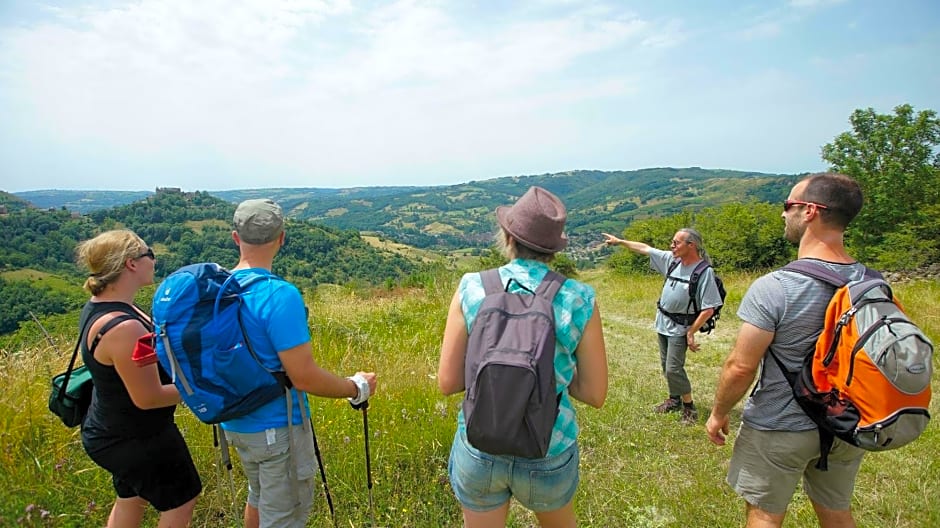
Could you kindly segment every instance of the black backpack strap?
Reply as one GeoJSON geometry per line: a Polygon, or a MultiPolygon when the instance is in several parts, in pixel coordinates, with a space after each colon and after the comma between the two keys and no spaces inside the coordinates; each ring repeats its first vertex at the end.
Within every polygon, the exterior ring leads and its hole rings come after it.
{"type": "Polygon", "coordinates": [[[704,260],[700,260],[694,268],[689,280],[689,287],[688,289],[690,298],[689,305],[693,308],[693,312],[697,314],[701,311],[699,307],[698,298],[698,287],[701,276],[707,268],[712,266],[704,260]]]}
{"type": "MultiPolygon", "coordinates": [[[[832,448],[835,438],[834,434],[817,426],[817,430],[820,442],[820,457],[815,466],[819,470],[824,471],[828,471],[828,456],[832,448]]],[[[797,381],[797,377],[801,374],[791,372],[785,367],[783,363],[775,353],[772,348],[768,348],[768,352],[775,362],[791,388],[791,398],[794,398],[795,388],[797,381]]],[[[760,376],[763,377],[763,370],[760,376]]],[[[756,391],[756,386],[752,394],[756,391]]]]}
{"type": "Polygon", "coordinates": [[[480,272],[480,274],[486,296],[488,295],[505,291],[500,278],[498,269],[496,268],[485,270],[480,272]]]}
{"type": "Polygon", "coordinates": [[[667,271],[666,275],[667,277],[678,267],[681,262],[679,259],[674,258],[670,263],[668,267],[667,266],[667,271]]]}
{"type": "MultiPolygon", "coordinates": [[[[106,323],[103,326],[96,334],[89,349],[89,353],[93,354],[100,341],[106,333],[118,325],[128,320],[139,320],[139,318],[133,315],[125,313],[114,317],[106,323]]],[[[95,318],[97,321],[98,317],[95,318]]]]}
{"type": "MultiPolygon", "coordinates": [[[[110,312],[104,312],[95,315],[86,320],[80,332],[74,348],[73,353],[71,358],[57,397],[60,402],[64,400],[65,389],[67,389],[69,380],[74,369],[81,343],[86,337],[86,333],[97,319],[110,312]]],[[[91,346],[89,348],[89,352],[93,354],[102,337],[115,326],[125,321],[139,318],[127,313],[116,316],[109,321],[97,332],[91,346]]]]}
{"type": "Polygon", "coordinates": [[[567,279],[566,277],[554,271],[549,270],[536,290],[534,294],[544,297],[550,301],[554,299],[555,296],[567,279]]]}

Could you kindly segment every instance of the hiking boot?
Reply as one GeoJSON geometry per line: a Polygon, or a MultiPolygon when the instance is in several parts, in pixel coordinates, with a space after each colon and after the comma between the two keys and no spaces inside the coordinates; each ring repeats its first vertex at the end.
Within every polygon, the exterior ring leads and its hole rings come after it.
{"type": "Polygon", "coordinates": [[[682,412],[679,421],[684,425],[696,425],[698,418],[698,414],[697,410],[694,405],[682,405],[682,412]]]}
{"type": "Polygon", "coordinates": [[[672,397],[666,399],[661,403],[654,407],[654,412],[658,414],[662,414],[679,411],[682,407],[681,399],[675,398],[670,398],[672,397]]]}

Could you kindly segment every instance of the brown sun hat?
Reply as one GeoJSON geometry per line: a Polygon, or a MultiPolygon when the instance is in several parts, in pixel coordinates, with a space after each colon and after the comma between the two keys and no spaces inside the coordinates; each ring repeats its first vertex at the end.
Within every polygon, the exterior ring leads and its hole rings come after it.
{"type": "Polygon", "coordinates": [[[558,197],[541,187],[533,186],[512,206],[501,206],[496,208],[496,214],[499,225],[513,238],[526,247],[543,253],[556,253],[564,250],[568,243],[564,230],[566,219],[566,208],[558,197]]]}

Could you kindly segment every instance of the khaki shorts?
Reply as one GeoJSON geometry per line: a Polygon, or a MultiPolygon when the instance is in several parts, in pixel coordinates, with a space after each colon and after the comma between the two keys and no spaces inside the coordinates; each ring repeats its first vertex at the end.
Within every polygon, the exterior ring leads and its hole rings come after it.
{"type": "Polygon", "coordinates": [[[819,457],[819,436],[816,430],[795,432],[783,431],[763,431],[754,429],[742,424],[734,444],[727,480],[730,486],[750,504],[768,513],[777,514],[785,513],[798,483],[802,477],[804,491],[813,502],[830,510],[845,511],[850,509],[856,476],[865,452],[836,438],[828,459],[828,471],[820,471],[814,467],[819,457]]]}
{"type": "Polygon", "coordinates": [[[316,475],[318,468],[310,431],[302,425],[293,425],[293,433],[295,438],[293,454],[289,449],[288,426],[255,433],[224,432],[238,454],[249,483],[248,503],[259,510],[260,526],[276,528],[290,528],[306,526],[308,516],[312,506],[316,475]],[[291,472],[291,461],[295,464],[296,470],[291,472]]]}

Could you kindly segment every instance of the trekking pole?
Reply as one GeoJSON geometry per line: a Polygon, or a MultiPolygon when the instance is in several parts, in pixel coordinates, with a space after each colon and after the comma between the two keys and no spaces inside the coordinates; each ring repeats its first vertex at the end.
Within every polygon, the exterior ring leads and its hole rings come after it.
{"type": "Polygon", "coordinates": [[[211,426],[213,434],[213,441],[214,447],[219,447],[220,459],[220,471],[224,473],[227,472],[228,476],[229,489],[232,502],[232,511],[233,519],[238,519],[238,514],[236,500],[236,494],[234,484],[233,470],[227,438],[219,425],[215,424],[211,426]]]}
{"type": "Polygon", "coordinates": [[[367,417],[368,399],[360,404],[352,406],[355,409],[361,409],[363,418],[364,440],[367,475],[367,484],[369,500],[371,523],[372,527],[375,528],[376,524],[375,519],[375,512],[372,488],[373,484],[371,474],[371,468],[369,444],[368,419],[367,417]]]}
{"type": "Polygon", "coordinates": [[[313,444],[321,478],[326,498],[329,508],[334,528],[337,526],[333,502],[328,486],[324,467],[313,424],[312,416],[309,418],[313,443],[313,444]]]}

